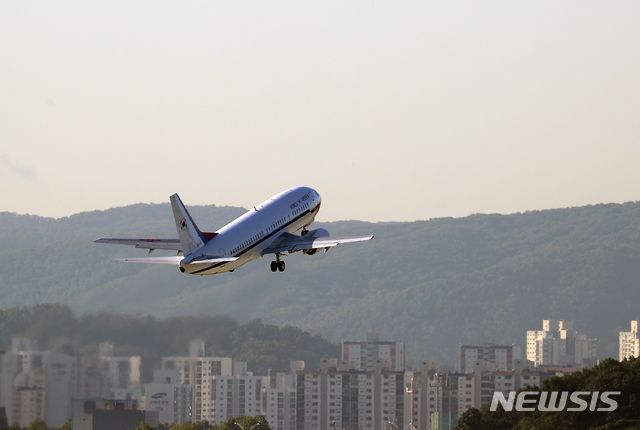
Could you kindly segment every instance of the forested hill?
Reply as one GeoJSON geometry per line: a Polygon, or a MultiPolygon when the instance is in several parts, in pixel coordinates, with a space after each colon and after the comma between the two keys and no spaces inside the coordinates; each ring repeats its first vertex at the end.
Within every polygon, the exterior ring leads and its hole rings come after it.
{"type": "MultiPolygon", "coordinates": [[[[354,221],[320,224],[334,235],[375,234],[374,241],[340,246],[325,254],[286,256],[287,270],[283,273],[270,273],[269,258],[255,261],[232,273],[200,277],[181,274],[174,266],[110,264],[110,259],[120,256],[143,256],[147,251],[90,242],[97,237],[177,237],[169,204],[142,204],[55,219],[0,213],[0,308],[56,302],[67,304],[78,314],[101,311],[147,314],[162,317],[174,315],[223,314],[242,322],[261,317],[266,324],[290,325],[321,334],[330,340],[363,339],[367,330],[380,332],[383,338],[406,341],[409,357],[456,363],[457,345],[490,341],[524,345],[526,330],[541,329],[542,318],[573,320],[576,330],[600,341],[599,357],[617,356],[618,332],[640,316],[640,202],[497,215],[480,215],[406,223],[367,223],[354,221]]],[[[213,231],[244,211],[239,208],[203,206],[189,209],[201,229],[213,231]]]]}
{"type": "Polygon", "coordinates": [[[248,362],[248,370],[258,375],[267,375],[269,369],[284,370],[288,368],[291,360],[302,360],[311,368],[318,367],[322,357],[337,357],[340,353],[340,345],[290,326],[280,327],[265,324],[259,319],[253,319],[243,326],[226,316],[186,316],[157,319],[152,316],[139,316],[106,313],[90,314],[78,317],[65,305],[55,304],[47,304],[28,307],[0,310],[0,351],[9,350],[13,337],[24,337],[37,341],[37,348],[44,350],[54,348],[69,354],[79,353],[85,356],[97,356],[100,342],[107,341],[114,343],[114,355],[119,356],[139,355],[142,359],[142,381],[151,381],[154,369],[160,368],[162,356],[188,356],[190,340],[198,339],[205,343],[205,354],[209,356],[231,357],[235,360],[248,362]]]}

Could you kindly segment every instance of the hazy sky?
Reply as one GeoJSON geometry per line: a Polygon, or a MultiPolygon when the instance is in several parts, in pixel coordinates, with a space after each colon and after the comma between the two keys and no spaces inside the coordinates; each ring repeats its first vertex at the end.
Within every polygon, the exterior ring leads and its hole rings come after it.
{"type": "Polygon", "coordinates": [[[1,1],[0,9],[0,210],[57,217],[140,202],[165,202],[176,191],[187,205],[209,204],[251,207],[283,189],[298,185],[313,186],[324,198],[319,220],[405,221],[480,213],[502,213],[640,199],[640,2],[409,1],[81,1],[1,1]]]}

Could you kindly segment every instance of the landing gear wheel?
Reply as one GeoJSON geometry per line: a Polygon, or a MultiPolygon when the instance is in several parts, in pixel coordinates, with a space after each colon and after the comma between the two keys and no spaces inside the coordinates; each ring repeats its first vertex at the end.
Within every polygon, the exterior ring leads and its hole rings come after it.
{"type": "Polygon", "coordinates": [[[308,230],[306,228],[305,226],[301,232],[301,236],[305,236],[308,232],[308,230]]]}
{"type": "Polygon", "coordinates": [[[281,261],[277,263],[278,269],[281,273],[282,272],[285,270],[285,262],[283,261],[281,261]]]}
{"type": "Polygon", "coordinates": [[[270,265],[271,270],[272,272],[276,272],[278,269],[278,263],[276,261],[272,261],[270,265]]]}

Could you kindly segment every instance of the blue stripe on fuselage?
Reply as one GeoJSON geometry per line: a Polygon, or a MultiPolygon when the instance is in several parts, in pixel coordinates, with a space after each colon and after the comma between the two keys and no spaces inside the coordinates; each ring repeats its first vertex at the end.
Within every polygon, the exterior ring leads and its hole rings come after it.
{"type": "MultiPolygon", "coordinates": [[[[290,221],[285,224],[280,228],[270,233],[259,240],[252,245],[237,253],[232,257],[239,257],[267,239],[280,232],[288,226],[310,213],[312,213],[312,209],[309,209],[304,212],[290,221]]],[[[200,274],[223,265],[227,263],[217,263],[209,267],[193,272],[191,274],[200,274]]]]}

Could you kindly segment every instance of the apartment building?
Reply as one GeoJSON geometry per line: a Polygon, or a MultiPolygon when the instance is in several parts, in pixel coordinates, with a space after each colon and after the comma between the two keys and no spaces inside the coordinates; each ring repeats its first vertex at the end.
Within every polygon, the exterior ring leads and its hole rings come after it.
{"type": "Polygon", "coordinates": [[[541,386],[542,380],[558,375],[557,369],[545,370],[534,369],[533,364],[527,360],[515,359],[511,370],[501,370],[496,362],[476,361],[472,372],[438,372],[433,361],[422,361],[418,372],[406,372],[405,380],[407,396],[407,407],[405,422],[411,424],[411,428],[416,430],[451,429],[455,427],[461,415],[472,407],[478,408],[491,403],[495,391],[502,392],[506,397],[511,392],[527,386],[541,386]]]}
{"type": "Polygon", "coordinates": [[[297,395],[297,376],[296,372],[303,370],[305,366],[304,361],[291,361],[289,371],[287,372],[273,372],[263,381],[263,414],[272,427],[279,430],[296,430],[297,395]]]}
{"type": "Polygon", "coordinates": [[[179,375],[179,384],[189,385],[193,387],[192,408],[192,417],[195,422],[206,420],[213,422],[213,405],[211,400],[213,391],[213,382],[215,377],[224,376],[232,376],[232,359],[228,357],[185,356],[173,356],[162,358],[162,371],[177,371],[179,375]]]}
{"type": "Polygon", "coordinates": [[[640,357],[640,340],[638,336],[638,320],[631,320],[631,330],[628,332],[619,332],[619,360],[621,361],[627,358],[636,357],[636,358],[640,357]]]}
{"type": "MultiPolygon", "coordinates": [[[[295,430],[296,392],[296,378],[295,371],[304,368],[304,362],[292,361],[290,372],[272,372],[266,376],[255,376],[247,370],[247,362],[235,362],[229,357],[207,357],[204,353],[204,344],[200,341],[192,341],[190,345],[190,356],[163,357],[161,370],[165,375],[175,371],[177,383],[180,387],[190,386],[193,392],[191,403],[191,419],[196,422],[207,420],[211,423],[219,425],[231,417],[264,415],[274,430],[295,430]]],[[[157,396],[162,388],[147,384],[146,393],[154,392],[157,396]]],[[[151,406],[154,400],[147,393],[146,400],[151,406]]]]}
{"type": "Polygon", "coordinates": [[[302,370],[297,372],[297,412],[296,417],[298,430],[322,430],[347,428],[380,429],[387,423],[392,423],[399,428],[404,428],[404,372],[392,370],[392,360],[377,359],[373,364],[373,370],[359,370],[352,366],[345,360],[323,359],[319,370],[302,370]]]}
{"type": "Polygon", "coordinates": [[[496,363],[499,370],[509,370],[513,369],[513,363],[514,359],[521,359],[521,347],[514,345],[496,345],[492,344],[478,345],[464,345],[460,344],[459,351],[458,371],[463,372],[473,372],[475,361],[486,361],[496,363]]]}
{"type": "Polygon", "coordinates": [[[192,421],[193,395],[193,386],[180,383],[180,376],[178,370],[165,371],[155,369],[153,383],[144,384],[143,409],[146,411],[153,411],[158,412],[159,422],[182,424],[188,421],[192,421]]]}
{"type": "Polygon", "coordinates": [[[0,406],[6,408],[8,423],[27,427],[34,419],[43,420],[51,427],[61,427],[70,416],[72,398],[94,397],[125,398],[136,398],[140,391],[139,357],[113,357],[113,345],[106,343],[101,344],[98,356],[92,357],[82,357],[76,353],[72,344],[68,342],[56,342],[51,350],[42,351],[37,348],[36,342],[20,338],[13,338],[11,349],[2,356],[0,379],[0,406]]]}
{"type": "Polygon", "coordinates": [[[141,391],[140,371],[141,361],[140,356],[114,356],[114,345],[110,342],[103,342],[99,344],[99,353],[96,359],[98,368],[98,379],[100,380],[101,388],[97,394],[100,397],[123,400],[128,399],[133,399],[140,401],[142,392],[141,391]]]}
{"type": "Polygon", "coordinates": [[[597,341],[592,339],[587,339],[586,335],[578,334],[573,328],[573,323],[569,321],[543,320],[543,329],[540,331],[527,331],[527,338],[526,355],[527,360],[534,362],[536,366],[548,365],[561,366],[569,365],[588,366],[594,366],[597,362],[596,352],[597,341]]]}
{"type": "Polygon", "coordinates": [[[385,359],[390,361],[391,365],[390,370],[397,371],[403,371],[405,368],[405,346],[404,342],[396,341],[381,341],[379,334],[371,332],[366,334],[366,341],[350,341],[342,340],[341,345],[342,355],[341,359],[356,370],[372,371],[377,359],[385,359]]]}

